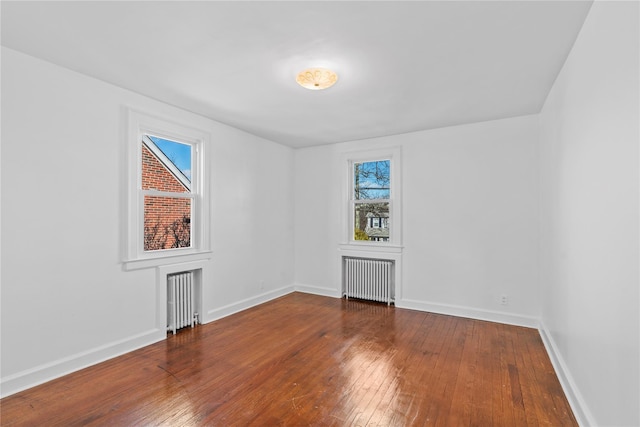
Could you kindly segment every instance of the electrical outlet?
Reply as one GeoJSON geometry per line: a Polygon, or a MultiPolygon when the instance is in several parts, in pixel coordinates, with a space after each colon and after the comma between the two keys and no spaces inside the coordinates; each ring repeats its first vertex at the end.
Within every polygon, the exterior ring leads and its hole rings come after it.
{"type": "Polygon", "coordinates": [[[508,296],[506,294],[502,294],[500,298],[500,304],[503,305],[507,305],[508,303],[508,296]]]}
{"type": "Polygon", "coordinates": [[[264,280],[260,280],[259,282],[260,290],[264,290],[264,280]]]}

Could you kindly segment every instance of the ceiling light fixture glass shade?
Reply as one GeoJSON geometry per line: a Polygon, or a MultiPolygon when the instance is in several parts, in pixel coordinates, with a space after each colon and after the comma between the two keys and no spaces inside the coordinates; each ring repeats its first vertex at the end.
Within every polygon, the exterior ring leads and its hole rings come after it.
{"type": "Polygon", "coordinates": [[[298,74],[296,80],[298,84],[308,89],[315,90],[319,90],[326,89],[332,86],[336,83],[338,78],[336,73],[331,70],[323,68],[310,68],[302,71],[298,74]]]}

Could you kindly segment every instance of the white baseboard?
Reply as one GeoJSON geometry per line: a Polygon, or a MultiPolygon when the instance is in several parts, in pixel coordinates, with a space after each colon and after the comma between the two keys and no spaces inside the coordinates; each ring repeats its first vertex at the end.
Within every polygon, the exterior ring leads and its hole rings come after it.
{"type": "Polygon", "coordinates": [[[512,313],[499,312],[462,306],[451,305],[438,303],[432,303],[415,300],[402,299],[395,302],[396,307],[449,315],[487,321],[526,327],[535,328],[537,329],[539,325],[539,319],[532,316],[528,316],[512,313]]]}
{"type": "Polygon", "coordinates": [[[295,284],[295,291],[311,294],[317,295],[338,298],[342,298],[341,291],[334,288],[330,288],[301,284],[295,284]]]}
{"type": "Polygon", "coordinates": [[[575,383],[571,374],[552,336],[542,321],[540,323],[539,332],[558,378],[569,403],[580,426],[596,426],[597,424],[586,403],[575,383]]]}
{"type": "MultiPolygon", "coordinates": [[[[0,397],[5,397],[85,368],[166,339],[166,330],[155,329],[118,341],[107,344],[17,373],[0,379],[0,397]]],[[[203,321],[204,324],[293,292],[295,287],[291,285],[272,291],[220,308],[208,311],[207,316],[203,321]]]]}
{"type": "Polygon", "coordinates": [[[207,311],[206,319],[203,319],[203,323],[208,323],[239,312],[285,295],[294,292],[295,289],[293,285],[290,285],[249,298],[221,307],[207,311]]]}
{"type": "Polygon", "coordinates": [[[511,313],[506,313],[460,306],[425,302],[413,300],[400,300],[395,303],[396,307],[476,319],[538,329],[540,335],[558,378],[569,403],[580,426],[593,426],[597,425],[582,396],[578,390],[568,368],[561,355],[551,335],[539,318],[511,313]]]}
{"type": "Polygon", "coordinates": [[[165,339],[167,331],[154,329],[128,338],[110,343],[79,353],[45,364],[5,377],[0,380],[0,397],[5,397],[63,376],[138,349],[165,339]]]}
{"type": "MultiPolygon", "coordinates": [[[[538,329],[541,337],[566,396],[580,426],[591,426],[597,424],[577,388],[568,368],[551,335],[541,321],[534,317],[459,306],[403,299],[395,302],[395,307],[436,313],[534,328],[538,329]]],[[[166,338],[166,331],[155,329],[118,341],[117,341],[2,378],[0,382],[0,398],[5,397],[46,382],[163,340],[166,338]]],[[[271,291],[222,307],[208,311],[203,323],[208,323],[296,291],[323,296],[338,298],[342,296],[340,291],[335,289],[301,284],[296,284],[271,291]]]]}
{"type": "MultiPolygon", "coordinates": [[[[463,306],[459,306],[403,299],[395,301],[395,306],[399,308],[409,309],[468,318],[533,328],[538,329],[539,325],[539,319],[535,317],[516,314],[478,309],[463,306]]],[[[342,298],[342,294],[338,289],[301,284],[295,284],[295,291],[317,295],[338,298],[342,298]]]]}

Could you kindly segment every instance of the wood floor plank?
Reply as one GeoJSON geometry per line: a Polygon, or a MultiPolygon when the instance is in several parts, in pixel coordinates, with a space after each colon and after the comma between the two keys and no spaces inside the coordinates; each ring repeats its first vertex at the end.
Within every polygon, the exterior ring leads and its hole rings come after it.
{"type": "Polygon", "coordinates": [[[457,319],[446,316],[438,316],[433,318],[434,322],[443,323],[445,326],[443,333],[438,335],[442,343],[440,351],[438,355],[435,375],[433,381],[433,388],[428,395],[431,399],[428,415],[429,422],[437,426],[447,426],[450,420],[455,418],[451,414],[455,414],[459,409],[452,406],[455,383],[459,374],[460,366],[462,358],[462,352],[466,339],[465,331],[466,329],[465,322],[458,322],[457,319]],[[443,336],[450,337],[442,341],[443,336]]]}
{"type": "Polygon", "coordinates": [[[511,327],[507,325],[501,325],[495,324],[497,328],[497,332],[492,345],[496,350],[496,373],[494,377],[494,387],[499,396],[500,417],[504,420],[505,425],[516,425],[515,416],[511,396],[511,392],[510,379],[508,367],[510,363],[509,354],[508,330],[511,327]]]}
{"type": "MultiPolygon", "coordinates": [[[[427,315],[425,314],[414,329],[403,324],[396,336],[386,338],[391,342],[410,342],[409,348],[404,348],[394,345],[392,348],[394,352],[391,363],[394,369],[386,380],[386,386],[372,402],[373,411],[368,421],[369,425],[379,426],[392,425],[396,411],[401,418],[403,412],[398,403],[409,398],[408,393],[402,391],[407,388],[405,384],[407,380],[414,380],[416,371],[420,370],[419,361],[416,356],[420,353],[419,349],[423,346],[430,331],[427,322],[427,315]]],[[[420,317],[415,317],[414,323],[419,321],[420,317]]],[[[403,316],[398,316],[399,323],[403,316]]],[[[412,401],[414,396],[411,396],[412,401]]]]}
{"type": "Polygon", "coordinates": [[[372,303],[294,293],[209,324],[183,330],[163,341],[0,400],[0,426],[104,426],[159,425],[168,426],[304,426],[486,426],[577,425],[537,330],[403,309],[372,303]]]}
{"type": "Polygon", "coordinates": [[[395,419],[396,424],[408,421],[413,424],[420,425],[426,421],[428,412],[428,403],[424,398],[427,393],[419,393],[419,389],[428,389],[432,377],[434,372],[433,368],[437,362],[438,354],[433,352],[437,347],[438,341],[436,338],[440,330],[432,328],[432,322],[428,314],[423,320],[419,328],[422,332],[416,335],[419,339],[415,348],[409,348],[408,355],[403,364],[405,367],[403,374],[403,381],[401,381],[401,388],[404,389],[406,395],[411,395],[409,407],[405,412],[405,418],[401,412],[397,412],[395,419]]]}

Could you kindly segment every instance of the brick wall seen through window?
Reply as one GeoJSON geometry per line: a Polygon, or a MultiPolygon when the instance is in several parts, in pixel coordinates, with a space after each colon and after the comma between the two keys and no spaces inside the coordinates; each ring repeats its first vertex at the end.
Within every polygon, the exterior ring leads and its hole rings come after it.
{"type": "Polygon", "coordinates": [[[142,146],[142,176],[141,183],[144,196],[144,251],[152,251],[186,247],[191,247],[191,229],[192,197],[179,197],[179,195],[191,195],[191,185],[189,173],[190,165],[190,146],[153,137],[144,136],[142,146]],[[187,163],[179,164],[181,155],[177,153],[186,149],[189,154],[181,156],[189,159],[187,163]]]}

